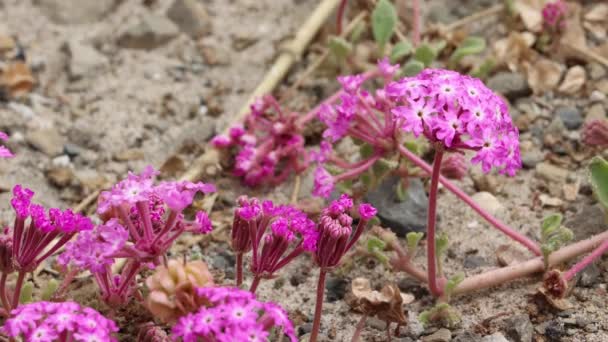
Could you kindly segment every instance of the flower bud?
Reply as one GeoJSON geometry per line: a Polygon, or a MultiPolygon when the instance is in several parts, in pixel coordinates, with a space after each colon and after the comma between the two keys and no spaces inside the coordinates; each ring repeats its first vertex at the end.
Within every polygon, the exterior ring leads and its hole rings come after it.
{"type": "Polygon", "coordinates": [[[582,130],[582,140],[584,144],[590,147],[595,147],[604,148],[608,147],[608,121],[603,119],[598,119],[585,123],[582,130]]]}

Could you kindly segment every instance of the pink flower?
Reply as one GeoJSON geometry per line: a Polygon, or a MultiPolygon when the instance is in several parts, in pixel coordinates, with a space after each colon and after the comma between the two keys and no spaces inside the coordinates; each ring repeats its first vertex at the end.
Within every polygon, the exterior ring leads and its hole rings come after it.
{"type": "Polygon", "coordinates": [[[320,166],[316,168],[314,175],[314,182],[313,195],[323,197],[329,197],[334,189],[335,183],[333,176],[323,167],[320,166]]]}
{"type": "Polygon", "coordinates": [[[374,217],[377,213],[377,209],[375,208],[370,204],[367,203],[363,203],[359,205],[359,212],[361,219],[365,220],[369,220],[374,217]]]}
{"type": "Polygon", "coordinates": [[[221,135],[216,135],[211,141],[211,143],[214,147],[219,148],[223,148],[230,147],[233,143],[229,136],[221,135]]]}
{"type": "Polygon", "coordinates": [[[431,130],[428,126],[434,124],[432,118],[437,111],[435,102],[422,98],[415,100],[405,100],[409,102],[409,106],[402,106],[393,108],[392,112],[397,119],[401,119],[402,123],[401,127],[407,132],[412,132],[417,137],[421,135],[424,132],[425,128],[431,130]]]}
{"type": "Polygon", "coordinates": [[[378,61],[378,69],[383,76],[388,79],[392,79],[396,73],[399,69],[399,64],[391,65],[388,57],[384,57],[382,60],[378,61]]]}
{"type": "Polygon", "coordinates": [[[339,76],[338,79],[345,91],[350,94],[356,94],[360,88],[365,79],[362,75],[350,75],[348,76],[339,76]]]}
{"type": "Polygon", "coordinates": [[[59,333],[64,340],[84,341],[117,341],[115,334],[118,330],[117,325],[96,311],[73,302],[58,303],[41,301],[22,305],[13,310],[10,317],[2,328],[2,332],[11,337],[31,341],[59,341],[59,333]]]}
{"type": "Polygon", "coordinates": [[[198,211],[196,214],[196,222],[198,229],[199,233],[206,234],[211,232],[213,228],[212,223],[207,213],[203,211],[198,211]]]}
{"type": "MultiPolygon", "coordinates": [[[[10,158],[14,157],[14,155],[9,149],[4,146],[1,146],[0,144],[0,158],[10,158]]],[[[8,135],[5,133],[0,131],[0,140],[4,141],[8,140],[8,135]]]]}
{"type": "Polygon", "coordinates": [[[561,0],[556,1],[551,3],[546,3],[542,10],[543,21],[545,27],[556,32],[564,29],[566,25],[566,17],[568,8],[566,3],[561,0]]]}

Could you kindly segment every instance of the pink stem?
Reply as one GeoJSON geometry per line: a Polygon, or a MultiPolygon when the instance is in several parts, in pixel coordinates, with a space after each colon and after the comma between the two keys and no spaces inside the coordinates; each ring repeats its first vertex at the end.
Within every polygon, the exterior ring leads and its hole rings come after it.
{"type": "Polygon", "coordinates": [[[2,274],[0,280],[0,299],[2,303],[3,308],[9,313],[11,309],[6,292],[6,282],[8,274],[6,272],[2,272],[2,274]]]}
{"type": "Polygon", "coordinates": [[[412,0],[413,13],[412,32],[412,40],[414,47],[417,47],[420,41],[420,23],[421,19],[420,12],[420,5],[419,0],[412,0]]]}
{"type": "Polygon", "coordinates": [[[250,289],[249,291],[254,294],[255,294],[256,291],[258,287],[261,280],[262,279],[258,276],[255,276],[250,287],[250,289]]]}
{"type": "Polygon", "coordinates": [[[241,253],[237,253],[236,258],[236,286],[239,287],[241,286],[243,279],[243,254],[241,253]]]}
{"type": "Polygon", "coordinates": [[[26,273],[19,271],[18,274],[12,301],[12,308],[16,308],[17,307],[19,303],[19,299],[21,291],[25,277],[26,273]]]}
{"type": "Polygon", "coordinates": [[[349,179],[355,177],[365,171],[375,163],[381,156],[379,155],[378,155],[370,157],[365,163],[358,167],[345,172],[339,175],[334,178],[336,183],[343,180],[349,179]]]}
{"type": "MultiPolygon", "coordinates": [[[[442,176],[439,176],[439,182],[467,204],[483,218],[496,228],[512,239],[518,242],[527,248],[536,255],[538,256],[542,255],[540,248],[535,242],[501,222],[482,208],[469,196],[446,178],[442,176]]],[[[399,149],[400,153],[426,172],[431,173],[432,169],[430,165],[429,165],[416,155],[400,144],[399,149]]]]}
{"type": "Polygon", "coordinates": [[[338,10],[337,15],[336,22],[337,27],[336,28],[336,35],[338,36],[342,34],[343,20],[346,7],[348,0],[341,0],[338,10]]]}
{"type": "Polygon", "coordinates": [[[308,342],[316,342],[320,328],[322,308],[324,297],[326,270],[322,268],[320,270],[318,281],[316,297],[315,313],[314,314],[313,325],[310,337],[308,342]]]}
{"type": "Polygon", "coordinates": [[[442,292],[438,285],[436,267],[437,265],[435,245],[435,236],[436,214],[437,196],[441,163],[444,151],[439,147],[435,152],[429,193],[427,223],[427,268],[428,272],[429,288],[432,294],[438,297],[441,296],[442,292]]]}
{"type": "Polygon", "coordinates": [[[361,333],[363,330],[365,326],[365,324],[367,320],[367,315],[365,314],[363,314],[356,326],[355,329],[355,333],[354,331],[353,335],[351,339],[351,342],[359,342],[361,333]]]}
{"type": "Polygon", "coordinates": [[[585,268],[595,260],[603,255],[608,249],[608,239],[607,239],[591,253],[584,258],[567,271],[563,276],[566,281],[570,281],[577,273],[581,271],[585,268]]]}

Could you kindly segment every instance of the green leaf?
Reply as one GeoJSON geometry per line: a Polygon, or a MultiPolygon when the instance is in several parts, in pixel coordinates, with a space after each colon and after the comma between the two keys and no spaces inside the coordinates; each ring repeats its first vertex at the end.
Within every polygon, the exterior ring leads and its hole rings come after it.
{"type": "Polygon", "coordinates": [[[361,181],[368,189],[372,187],[373,183],[373,179],[369,169],[367,172],[363,173],[360,177],[361,181]]]}
{"type": "Polygon", "coordinates": [[[589,166],[590,174],[590,180],[595,194],[599,202],[606,208],[608,208],[608,162],[604,159],[600,157],[594,157],[591,162],[589,166]]]}
{"type": "Polygon", "coordinates": [[[479,66],[474,70],[471,72],[471,76],[478,78],[483,79],[487,78],[491,71],[494,69],[495,65],[495,60],[491,58],[488,58],[479,66]]]}
{"type": "Polygon", "coordinates": [[[397,22],[397,15],[393,4],[387,0],[379,0],[375,8],[372,13],[371,19],[372,23],[372,29],[374,38],[382,50],[391,37],[397,22]]]}
{"type": "Polygon", "coordinates": [[[361,21],[357,23],[357,24],[353,29],[350,35],[349,39],[351,43],[356,44],[360,39],[362,35],[366,28],[366,25],[364,21],[361,21]]]}
{"type": "Polygon", "coordinates": [[[383,251],[385,248],[387,244],[382,240],[376,237],[370,237],[367,242],[367,249],[369,253],[372,253],[376,251],[383,251]]]}
{"type": "Polygon", "coordinates": [[[444,231],[437,236],[435,243],[436,243],[436,251],[437,257],[442,256],[445,252],[447,249],[449,245],[449,241],[448,236],[444,231]]]}
{"type": "Polygon", "coordinates": [[[410,59],[401,69],[400,73],[404,76],[414,76],[421,72],[424,69],[425,65],[421,62],[417,60],[413,59],[410,59]]]}
{"type": "Polygon", "coordinates": [[[460,45],[453,53],[450,58],[450,63],[457,63],[465,56],[480,53],[486,48],[486,42],[484,38],[475,36],[470,36],[465,39],[460,45]]]}
{"type": "Polygon", "coordinates": [[[439,41],[434,41],[434,42],[430,44],[430,46],[433,50],[436,56],[439,56],[440,54],[447,45],[447,42],[444,40],[437,40],[439,41]]]}
{"type": "Polygon", "coordinates": [[[367,143],[365,143],[359,147],[359,152],[362,159],[366,159],[372,156],[374,152],[374,147],[371,145],[367,143]]]}
{"type": "Polygon", "coordinates": [[[420,155],[422,151],[422,146],[415,140],[404,141],[404,146],[410,151],[418,155],[420,155]]]}
{"type": "Polygon", "coordinates": [[[541,229],[541,239],[546,240],[554,232],[560,227],[563,219],[562,215],[558,213],[552,214],[544,218],[542,222],[541,229]]]}
{"type": "Polygon", "coordinates": [[[460,272],[452,277],[448,280],[445,286],[444,291],[446,294],[450,295],[457,286],[463,281],[465,276],[464,273],[460,272]]]}
{"type": "Polygon", "coordinates": [[[336,36],[331,36],[329,39],[329,49],[332,54],[339,60],[343,60],[351,53],[352,49],[352,44],[345,40],[344,38],[336,36]]]}
{"type": "Polygon", "coordinates": [[[396,197],[399,202],[404,202],[408,197],[408,193],[405,186],[404,187],[403,182],[401,178],[397,183],[396,185],[395,192],[396,197]]]}
{"type": "Polygon", "coordinates": [[[341,182],[336,185],[337,190],[341,193],[350,193],[350,192],[352,188],[352,180],[346,180],[341,182]]]}
{"type": "Polygon", "coordinates": [[[46,282],[46,286],[43,289],[41,295],[41,299],[45,301],[47,301],[51,300],[57,289],[59,284],[55,279],[51,278],[46,282]]]}
{"type": "Polygon", "coordinates": [[[409,252],[414,251],[417,247],[419,243],[423,236],[423,232],[411,232],[406,235],[406,236],[408,251],[409,252]]]}
{"type": "Polygon", "coordinates": [[[404,57],[412,53],[413,47],[409,41],[400,41],[400,42],[393,46],[390,56],[391,63],[394,63],[400,60],[404,57]]]}
{"type": "Polygon", "coordinates": [[[27,281],[22,287],[21,292],[19,298],[19,303],[23,304],[28,303],[32,301],[32,297],[34,286],[34,285],[31,281],[27,281]]]}
{"type": "Polygon", "coordinates": [[[423,44],[417,48],[414,54],[414,59],[420,62],[426,67],[427,67],[436,59],[437,55],[436,51],[431,46],[427,44],[423,44]]]}

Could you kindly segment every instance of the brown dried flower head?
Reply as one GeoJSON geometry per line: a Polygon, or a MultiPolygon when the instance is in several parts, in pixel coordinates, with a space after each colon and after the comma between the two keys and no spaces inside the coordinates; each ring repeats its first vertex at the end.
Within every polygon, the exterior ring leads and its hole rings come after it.
{"type": "Polygon", "coordinates": [[[376,316],[380,319],[387,322],[394,322],[403,325],[407,323],[404,310],[403,305],[411,303],[414,299],[413,295],[401,293],[396,284],[387,284],[379,291],[372,290],[369,279],[363,278],[357,278],[352,281],[351,287],[351,291],[347,296],[346,300],[353,309],[369,316],[376,316]]]}
{"type": "Polygon", "coordinates": [[[144,324],[140,328],[137,340],[139,342],[168,342],[172,341],[164,330],[158,326],[151,322],[144,324]]]}
{"type": "Polygon", "coordinates": [[[601,119],[597,119],[584,124],[582,131],[582,140],[584,144],[590,147],[595,148],[604,148],[608,147],[608,120],[601,119]]]}
{"type": "Polygon", "coordinates": [[[165,323],[173,323],[180,317],[186,314],[197,310],[201,305],[205,305],[205,299],[196,295],[196,288],[213,285],[213,278],[206,264],[202,260],[191,261],[186,263],[176,260],[169,260],[167,267],[163,266],[158,267],[154,274],[146,279],[146,284],[150,291],[146,301],[147,306],[150,312],[165,323]]]}

